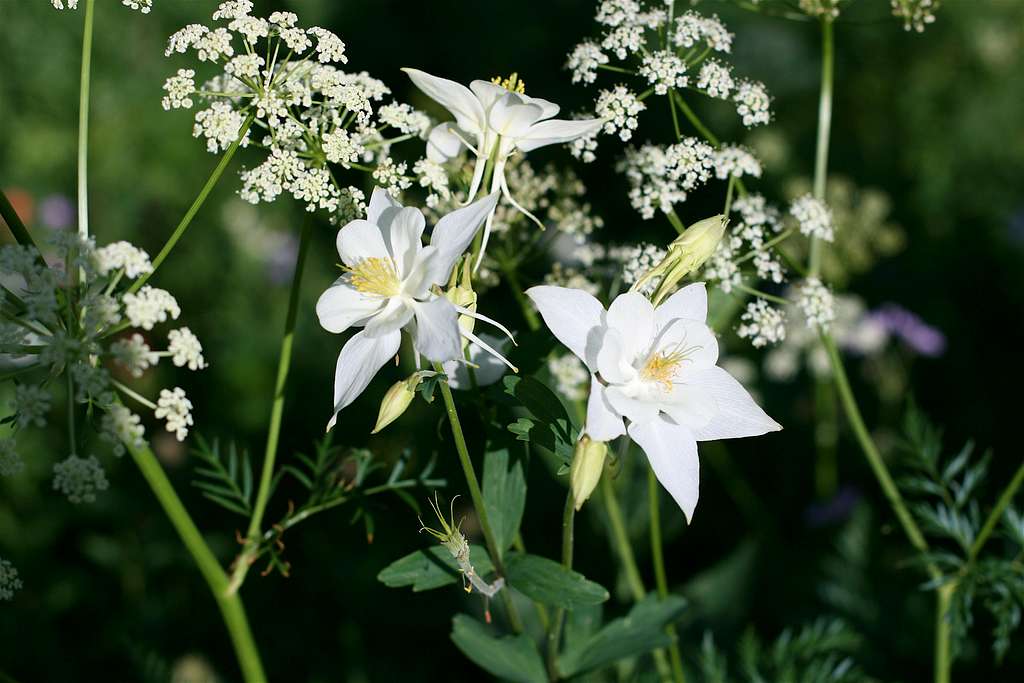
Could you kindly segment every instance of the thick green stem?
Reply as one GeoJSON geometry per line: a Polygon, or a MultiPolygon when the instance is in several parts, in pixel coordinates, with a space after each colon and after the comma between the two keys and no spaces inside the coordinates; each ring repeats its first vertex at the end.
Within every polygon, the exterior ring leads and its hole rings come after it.
{"type": "Polygon", "coordinates": [[[241,587],[249,568],[259,553],[262,521],[270,495],[285,400],[285,393],[290,365],[305,261],[307,256],[312,228],[312,219],[306,218],[303,227],[291,287],[284,331],[281,342],[273,400],[264,457],[258,491],[247,533],[245,546],[235,562],[228,591],[233,594],[241,587]]]}
{"type": "Polygon", "coordinates": [[[935,683],[950,683],[951,679],[952,658],[951,643],[951,625],[948,617],[948,613],[955,590],[955,583],[948,583],[938,588],[935,621],[934,676],[935,683]]]}
{"type": "MultiPolygon", "coordinates": [[[[652,558],[654,568],[657,592],[661,599],[667,598],[669,594],[667,578],[664,561],[663,542],[660,520],[659,484],[653,469],[648,468],[648,493],[650,524],[650,539],[652,558]]],[[[685,683],[685,679],[680,652],[677,642],[669,646],[669,655],[671,663],[673,678],[676,683],[685,683]]],[[[668,624],[665,629],[675,642],[677,638],[677,632],[674,624],[668,624]]]]}
{"type": "Polygon", "coordinates": [[[84,29],[82,47],[80,82],[79,117],[77,166],[78,182],[77,188],[78,232],[83,239],[89,236],[87,180],[89,105],[91,58],[94,20],[95,0],[86,0],[84,14],[84,29]]]}
{"type": "MultiPolygon", "coordinates": [[[[568,570],[572,569],[573,559],[575,500],[570,486],[567,492],[562,521],[562,554],[561,558],[562,566],[568,570]]],[[[557,668],[557,659],[560,647],[561,633],[565,615],[565,608],[558,608],[555,612],[548,634],[548,662],[549,674],[552,680],[556,680],[561,677],[557,668]]]]}
{"type": "Polygon", "coordinates": [[[148,446],[139,447],[129,441],[124,443],[150,487],[206,581],[219,608],[231,639],[244,680],[248,683],[262,683],[267,680],[240,596],[226,593],[227,577],[223,570],[178,497],[156,458],[148,446]]]}
{"type": "MultiPolygon", "coordinates": [[[[621,562],[627,583],[634,601],[639,602],[645,598],[646,591],[627,532],[624,519],[610,475],[607,471],[601,477],[601,493],[612,534],[614,546],[621,562]]],[[[671,680],[672,673],[664,651],[659,649],[653,652],[654,661],[661,681],[671,680]]],[[[628,440],[623,439],[622,455],[628,446],[628,440]]]]}
{"type": "MultiPolygon", "coordinates": [[[[834,72],[834,52],[833,23],[831,19],[825,17],[822,21],[822,66],[818,113],[818,124],[813,187],[814,197],[822,202],[825,198],[830,135],[831,127],[834,72]]],[[[822,250],[822,241],[812,236],[810,250],[809,275],[816,278],[820,273],[822,250]]]]}
{"type": "Polygon", "coordinates": [[[189,226],[217,182],[246,135],[255,117],[255,113],[251,113],[240,128],[238,137],[225,152],[195,199],[152,263],[152,271],[143,275],[128,289],[129,293],[138,291],[156,271],[174,248],[189,226]]]}
{"type": "MultiPolygon", "coordinates": [[[[499,576],[505,577],[506,572],[503,560],[503,549],[498,544],[489,520],[478,478],[470,456],[456,408],[451,390],[446,381],[441,381],[440,387],[456,448],[470,494],[492,562],[499,576]]],[[[522,621],[507,589],[500,591],[512,628],[519,634],[523,631],[522,621]]],[[[445,372],[440,363],[433,363],[434,370],[439,373],[445,372]]]]}

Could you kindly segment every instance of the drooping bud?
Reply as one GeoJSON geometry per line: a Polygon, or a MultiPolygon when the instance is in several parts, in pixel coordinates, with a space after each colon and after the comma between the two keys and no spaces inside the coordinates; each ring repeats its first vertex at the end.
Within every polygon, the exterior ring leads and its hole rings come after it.
{"type": "Polygon", "coordinates": [[[416,389],[423,379],[436,374],[432,371],[417,371],[405,379],[397,382],[386,393],[381,404],[376,424],[371,434],[376,434],[385,427],[399,418],[409,406],[415,396],[416,389]]]}
{"type": "Polygon", "coordinates": [[[607,453],[607,442],[595,441],[584,435],[577,444],[571,465],[570,474],[570,483],[576,511],[580,510],[584,502],[588,499],[599,482],[603,469],[607,453]]]}
{"type": "Polygon", "coordinates": [[[664,259],[636,281],[630,291],[640,291],[653,280],[658,279],[658,283],[650,299],[657,306],[676,286],[682,278],[700,268],[711,256],[715,251],[724,234],[728,222],[725,216],[720,214],[697,222],[688,228],[668,246],[668,252],[664,259]]]}
{"type": "MultiPolygon", "coordinates": [[[[461,266],[453,269],[445,295],[454,305],[476,312],[477,295],[472,286],[472,265],[471,258],[467,256],[463,261],[461,266]]],[[[458,317],[458,324],[461,332],[473,334],[475,322],[473,317],[463,314],[458,317]]],[[[468,343],[464,333],[462,339],[463,351],[468,343]]]]}

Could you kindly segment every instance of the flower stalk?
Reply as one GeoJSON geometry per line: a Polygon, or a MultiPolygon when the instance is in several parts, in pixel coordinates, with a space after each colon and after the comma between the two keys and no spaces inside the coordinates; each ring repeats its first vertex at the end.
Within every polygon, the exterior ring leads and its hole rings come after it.
{"type": "MultiPolygon", "coordinates": [[[[562,520],[562,531],[561,564],[567,570],[571,570],[573,563],[574,521],[576,505],[571,485],[567,491],[562,520]]],[[[560,647],[561,634],[565,616],[565,609],[560,607],[555,612],[548,634],[548,663],[549,675],[552,680],[557,680],[560,676],[557,666],[557,658],[560,647]]]]}
{"type": "Polygon", "coordinates": [[[77,162],[77,189],[78,233],[81,238],[87,238],[89,233],[87,178],[89,109],[91,58],[94,20],[95,0],[85,0],[85,6],[80,81],[79,114],[79,128],[77,162]]]}
{"type": "MultiPolygon", "coordinates": [[[[669,594],[667,578],[664,561],[663,542],[660,519],[659,484],[653,468],[648,467],[648,493],[650,524],[650,536],[651,550],[657,591],[660,599],[666,599],[669,594]]],[[[685,677],[682,667],[682,662],[677,640],[677,632],[674,624],[665,625],[665,632],[675,641],[668,647],[673,679],[676,683],[685,683],[685,677]]]]}

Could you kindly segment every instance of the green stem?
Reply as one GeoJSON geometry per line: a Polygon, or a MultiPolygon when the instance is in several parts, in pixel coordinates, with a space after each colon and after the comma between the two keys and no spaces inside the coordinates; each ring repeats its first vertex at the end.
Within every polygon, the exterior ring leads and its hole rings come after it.
{"type": "Polygon", "coordinates": [[[934,679],[935,683],[950,683],[951,679],[952,658],[951,643],[951,625],[948,618],[948,614],[956,584],[951,582],[939,587],[938,591],[936,609],[934,663],[935,670],[934,679]]]}
{"type": "Polygon", "coordinates": [[[1001,494],[995,506],[991,511],[970,549],[968,558],[972,563],[977,558],[992,532],[1024,481],[1024,462],[1022,462],[1011,481],[1001,494]]]}
{"type": "MultiPolygon", "coordinates": [[[[834,54],[833,21],[825,17],[822,21],[822,66],[818,113],[818,124],[813,187],[813,194],[816,199],[824,201],[826,192],[827,170],[831,124],[834,74],[834,54]]],[[[812,236],[810,250],[809,270],[810,276],[815,277],[820,274],[822,251],[822,241],[812,236]]]]}
{"type": "Polygon", "coordinates": [[[127,291],[136,292],[149,280],[168,256],[189,226],[194,217],[203,204],[237,150],[241,142],[245,137],[255,117],[255,112],[249,115],[239,130],[238,138],[227,149],[195,199],[153,262],[151,272],[142,275],[127,291]]]}
{"type": "Polygon", "coordinates": [[[665,215],[674,228],[680,235],[685,232],[686,228],[679,216],[675,213],[674,209],[670,209],[665,215]]]}
{"type": "Polygon", "coordinates": [[[504,258],[499,258],[499,264],[501,269],[518,304],[530,330],[533,331],[540,329],[541,324],[537,314],[524,292],[518,274],[514,265],[504,258]]]}
{"type": "Polygon", "coordinates": [[[12,235],[17,243],[24,246],[30,246],[35,250],[38,261],[45,266],[45,261],[42,256],[42,251],[36,243],[20,218],[4,192],[0,191],[0,215],[6,223],[12,235]]]}
{"type": "MultiPolygon", "coordinates": [[[[574,526],[575,502],[571,487],[567,492],[562,519],[562,566],[567,570],[572,570],[573,560],[574,526]]],[[[548,665],[550,678],[556,681],[560,676],[557,667],[557,659],[560,647],[561,633],[565,616],[565,608],[558,608],[555,612],[548,634],[548,665]]]]}
{"type": "Polygon", "coordinates": [[[675,90],[670,90],[669,97],[670,108],[674,130],[676,136],[677,142],[682,140],[682,136],[679,124],[676,108],[676,103],[675,90]]]}
{"type": "MultiPolygon", "coordinates": [[[[481,490],[463,433],[451,390],[446,380],[439,383],[454,441],[470,494],[492,562],[499,576],[505,577],[506,572],[503,560],[502,549],[498,544],[485,507],[481,490]]],[[[500,593],[512,627],[518,634],[523,631],[522,621],[508,591],[503,589],[500,593]]],[[[432,363],[436,372],[443,373],[443,368],[440,363],[432,363]]]]}
{"type": "MultiPolygon", "coordinates": [[[[663,542],[660,520],[659,485],[657,478],[652,468],[648,468],[648,493],[650,524],[650,539],[652,558],[654,568],[657,592],[661,599],[667,598],[669,594],[666,571],[664,563],[663,542]]],[[[685,683],[685,677],[682,667],[682,662],[677,640],[677,632],[674,624],[668,624],[665,628],[666,633],[673,638],[673,642],[669,647],[669,655],[671,663],[673,678],[676,683],[685,683]]]]}
{"type": "Polygon", "coordinates": [[[226,593],[227,577],[223,570],[178,497],[156,458],[148,446],[138,447],[131,441],[126,441],[125,445],[203,576],[217,604],[229,633],[244,680],[248,683],[263,683],[267,680],[240,596],[226,593]]]}
{"type": "Polygon", "coordinates": [[[86,0],[84,15],[84,32],[83,36],[80,81],[79,116],[77,166],[78,180],[77,191],[78,231],[81,238],[88,238],[89,231],[87,180],[89,104],[92,41],[93,35],[95,0],[86,0]]]}
{"type": "Polygon", "coordinates": [[[674,98],[680,109],[689,121],[694,127],[708,142],[717,147],[721,144],[719,138],[708,128],[704,124],[692,109],[686,102],[678,91],[672,91],[674,98]]]}
{"type": "MultiPolygon", "coordinates": [[[[600,482],[603,500],[611,529],[614,546],[621,562],[627,583],[634,601],[639,602],[645,598],[646,591],[627,532],[624,519],[610,475],[607,471],[602,475],[600,482]]],[[[671,679],[672,673],[664,651],[659,648],[652,653],[659,676],[662,681],[671,679]]],[[[628,448],[628,440],[624,438],[619,452],[623,455],[628,448]]]]}
{"type": "Polygon", "coordinates": [[[238,591],[245,579],[248,569],[259,553],[262,520],[269,499],[284,407],[285,393],[290,365],[304,266],[308,252],[313,221],[307,218],[303,226],[291,287],[284,331],[281,342],[274,393],[259,487],[248,529],[245,546],[235,562],[228,591],[233,594],[238,591]]]}

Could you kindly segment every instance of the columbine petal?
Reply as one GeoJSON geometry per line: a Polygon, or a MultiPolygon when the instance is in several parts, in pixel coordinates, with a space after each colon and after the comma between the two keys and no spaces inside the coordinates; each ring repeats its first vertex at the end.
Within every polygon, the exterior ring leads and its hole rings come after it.
{"type": "Polygon", "coordinates": [[[386,247],[381,231],[377,225],[366,220],[358,219],[348,223],[339,230],[336,241],[339,254],[345,266],[353,267],[366,258],[389,258],[390,254],[386,247]]]}
{"type": "Polygon", "coordinates": [[[547,326],[557,339],[586,364],[593,373],[597,371],[597,355],[603,331],[602,322],[604,310],[599,301],[591,295],[580,290],[553,286],[537,286],[525,291],[539,311],[547,326]]]}
{"type": "Polygon", "coordinates": [[[542,110],[539,106],[522,103],[509,93],[497,101],[492,108],[488,115],[490,128],[503,137],[515,139],[524,135],[531,126],[539,120],[542,114],[542,110]]]}
{"type": "Polygon", "coordinates": [[[494,210],[498,197],[495,192],[467,206],[456,210],[440,218],[431,235],[431,245],[435,247],[440,254],[434,266],[435,284],[443,284],[447,279],[451,269],[458,257],[462,255],[468,247],[477,231],[488,215],[494,210]]]}
{"type": "Polygon", "coordinates": [[[516,142],[518,149],[527,152],[548,145],[568,142],[594,133],[602,127],[604,121],[597,119],[579,121],[557,120],[540,121],[529,128],[516,142]]]}
{"type": "Polygon", "coordinates": [[[754,401],[750,395],[735,378],[718,366],[692,372],[687,375],[687,382],[701,387],[709,391],[717,403],[718,411],[708,424],[694,432],[695,438],[700,441],[757,436],[768,432],[781,430],[782,426],[767,415],[754,401]]]}
{"type": "Polygon", "coordinates": [[[456,156],[459,152],[463,144],[461,138],[453,132],[454,125],[450,122],[445,122],[434,127],[428,136],[426,150],[428,159],[438,163],[442,163],[456,156]]]}
{"type": "Polygon", "coordinates": [[[366,220],[372,223],[380,225],[382,222],[382,216],[389,210],[397,210],[403,207],[398,201],[394,199],[386,189],[377,186],[373,189],[367,210],[367,216],[366,220]]]}
{"type": "Polygon", "coordinates": [[[460,332],[457,321],[457,313],[452,303],[444,297],[437,297],[429,301],[412,303],[415,313],[415,329],[413,339],[415,349],[430,361],[441,362],[462,357],[460,332]]]}
{"type": "Polygon", "coordinates": [[[690,430],[683,426],[673,424],[663,418],[642,424],[632,423],[629,427],[629,435],[644,451],[657,478],[662,485],[671,495],[682,510],[688,522],[691,521],[699,497],[699,463],[696,440],[690,430]]]}
{"type": "Polygon", "coordinates": [[[346,277],[337,279],[334,284],[322,293],[316,305],[316,310],[321,326],[328,331],[334,333],[339,333],[381,310],[386,302],[380,297],[366,295],[351,287],[346,282],[346,277]]]}
{"type": "Polygon", "coordinates": [[[622,416],[615,411],[605,396],[605,389],[596,376],[592,375],[591,380],[591,388],[587,406],[587,415],[585,429],[585,433],[593,439],[599,441],[608,441],[626,433],[622,416]]]}
{"type": "Polygon", "coordinates": [[[471,82],[469,88],[477,97],[486,112],[500,99],[509,94],[510,90],[492,82],[478,79],[471,82]]]}
{"type": "Polygon", "coordinates": [[[706,321],[708,309],[708,301],[705,283],[701,282],[691,284],[679,290],[658,306],[656,313],[656,322],[659,329],[663,328],[670,320],[678,318],[701,321],[706,321]]]}
{"type": "Polygon", "coordinates": [[[627,363],[632,363],[638,356],[648,354],[654,334],[654,307],[646,298],[638,293],[628,293],[617,296],[609,307],[607,317],[607,326],[620,332],[623,354],[627,363]]]}
{"type": "MultiPolygon", "coordinates": [[[[476,387],[488,386],[498,381],[506,372],[508,368],[500,359],[473,343],[468,346],[468,361],[476,365],[473,371],[476,387]]],[[[453,389],[468,389],[472,387],[466,362],[458,360],[452,360],[443,363],[443,369],[448,378],[448,384],[453,389]]],[[[508,340],[485,334],[480,334],[480,338],[499,353],[503,353],[508,345],[508,340]]]]}
{"type": "Polygon", "coordinates": [[[392,297],[387,300],[387,304],[366,323],[365,330],[368,336],[381,336],[399,330],[412,319],[414,311],[402,297],[392,297]]]}
{"type": "Polygon", "coordinates": [[[655,348],[669,352],[676,350],[684,354],[684,370],[688,372],[713,366],[717,363],[719,352],[718,342],[712,330],[704,322],[682,318],[675,318],[659,329],[656,336],[655,348]]]}
{"type": "Polygon", "coordinates": [[[664,407],[663,403],[659,401],[643,400],[629,395],[619,386],[612,385],[605,388],[606,399],[616,412],[636,423],[643,423],[658,419],[660,409],[664,407]]]}
{"type": "Polygon", "coordinates": [[[475,135],[481,135],[486,126],[486,115],[480,101],[472,91],[457,82],[435,76],[416,69],[403,68],[415,85],[429,97],[441,104],[453,114],[459,127],[475,135]]]}
{"type": "Polygon", "coordinates": [[[541,98],[533,97],[524,94],[519,97],[525,102],[540,107],[542,111],[541,118],[544,119],[549,119],[558,114],[560,110],[559,105],[547,100],[541,98]]]}
{"type": "Polygon", "coordinates": [[[421,238],[425,225],[425,220],[423,214],[415,208],[407,207],[399,210],[390,222],[390,228],[386,235],[388,245],[401,277],[408,274],[413,265],[414,259],[422,248],[421,238]]]}
{"type": "Polygon", "coordinates": [[[603,336],[600,349],[597,354],[597,368],[605,382],[624,384],[635,378],[637,374],[630,361],[624,354],[622,336],[616,329],[608,329],[603,336]]]}
{"type": "Polygon", "coordinates": [[[401,338],[400,332],[396,331],[380,337],[370,337],[364,332],[359,332],[349,339],[339,354],[336,369],[334,391],[334,413],[327,426],[327,430],[331,429],[336,422],[339,411],[349,405],[362,393],[381,367],[397,353],[401,338]]]}

